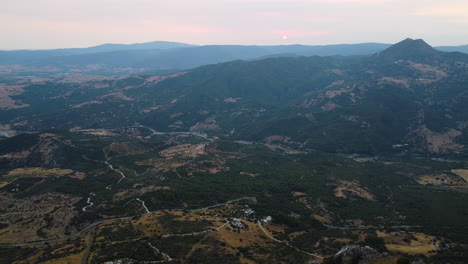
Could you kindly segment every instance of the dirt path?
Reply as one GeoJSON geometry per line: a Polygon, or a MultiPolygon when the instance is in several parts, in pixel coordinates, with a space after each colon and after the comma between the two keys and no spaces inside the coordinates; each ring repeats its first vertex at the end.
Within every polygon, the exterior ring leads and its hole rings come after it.
{"type": "Polygon", "coordinates": [[[261,222],[259,221],[257,222],[259,227],[263,232],[266,236],[275,241],[281,243],[285,243],[282,241],[277,239],[272,236],[265,230],[261,224],[261,222]]]}
{"type": "Polygon", "coordinates": [[[291,248],[297,251],[310,256],[314,257],[315,258],[322,259],[325,258],[317,254],[307,252],[289,244],[288,242],[279,240],[275,238],[266,231],[263,227],[261,223],[261,221],[257,221],[259,227],[267,237],[279,243],[282,243],[291,248]]]}
{"type": "Polygon", "coordinates": [[[152,263],[160,263],[173,261],[175,259],[171,258],[168,254],[162,252],[157,248],[150,243],[152,242],[148,242],[148,246],[149,246],[159,254],[161,254],[163,256],[164,260],[160,261],[152,261],[152,263]]]}

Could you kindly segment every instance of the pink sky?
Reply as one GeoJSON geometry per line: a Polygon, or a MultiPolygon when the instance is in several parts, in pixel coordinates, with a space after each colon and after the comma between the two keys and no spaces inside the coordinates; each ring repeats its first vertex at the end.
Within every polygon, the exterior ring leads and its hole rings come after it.
{"type": "Polygon", "coordinates": [[[1,36],[0,49],[31,49],[84,47],[108,43],[139,43],[159,40],[174,41],[196,44],[238,44],[253,45],[302,44],[316,45],[323,44],[372,42],[395,43],[407,37],[424,39],[433,45],[457,45],[468,44],[468,1],[464,0],[274,0],[16,0],[3,2],[0,6],[0,32],[1,36]]]}

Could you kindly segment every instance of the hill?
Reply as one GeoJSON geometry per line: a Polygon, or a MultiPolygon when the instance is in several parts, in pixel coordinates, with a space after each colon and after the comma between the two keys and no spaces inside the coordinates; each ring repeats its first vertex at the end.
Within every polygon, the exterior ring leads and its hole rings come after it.
{"type": "Polygon", "coordinates": [[[97,78],[77,76],[75,81],[70,77],[31,84],[27,81],[13,79],[4,87],[11,87],[10,95],[6,95],[0,122],[18,131],[34,131],[52,128],[69,130],[75,127],[88,128],[113,128],[123,125],[143,124],[161,131],[200,131],[228,139],[265,140],[272,136],[288,138],[298,146],[332,152],[379,154],[390,152],[413,151],[419,153],[450,154],[466,154],[467,132],[464,123],[467,119],[465,108],[467,101],[466,80],[468,55],[460,53],[447,53],[435,50],[422,41],[406,40],[374,55],[359,57],[279,57],[250,61],[237,61],[200,67],[190,71],[166,76],[135,76],[127,78],[97,78]]]}

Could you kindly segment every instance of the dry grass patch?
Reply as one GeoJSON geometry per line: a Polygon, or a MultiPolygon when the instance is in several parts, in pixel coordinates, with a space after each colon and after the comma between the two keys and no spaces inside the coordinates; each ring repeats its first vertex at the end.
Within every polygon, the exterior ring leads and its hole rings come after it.
{"type": "Polygon", "coordinates": [[[241,98],[238,97],[236,98],[229,97],[229,98],[224,99],[224,102],[229,103],[237,103],[241,98]]]}
{"type": "Polygon", "coordinates": [[[239,232],[230,230],[229,228],[222,228],[217,233],[213,233],[219,240],[224,242],[234,248],[245,247],[260,246],[265,244],[269,240],[255,223],[253,223],[246,221],[241,221],[248,226],[249,230],[242,230],[239,232]]]}
{"type": "MultiPolygon", "coordinates": [[[[15,135],[16,131],[12,130],[11,125],[12,124],[4,124],[6,125],[0,124],[0,131],[2,131],[2,132],[7,134],[9,136],[15,135]]],[[[21,122],[13,124],[16,126],[21,125],[22,125],[21,122]]]]}
{"type": "Polygon", "coordinates": [[[416,233],[412,232],[408,233],[402,232],[397,232],[389,233],[377,231],[377,236],[384,239],[386,248],[391,251],[413,255],[417,255],[421,254],[428,257],[436,254],[436,249],[432,242],[437,240],[434,236],[429,236],[422,233],[416,233]]]}
{"type": "Polygon", "coordinates": [[[0,215],[0,222],[9,224],[8,228],[2,229],[0,236],[0,240],[4,243],[18,243],[44,239],[63,238],[65,231],[65,227],[69,225],[72,219],[76,214],[73,205],[82,198],[58,193],[48,193],[34,196],[27,199],[15,199],[3,196],[0,197],[0,208],[5,208],[7,211],[0,215]]]}
{"type": "Polygon", "coordinates": [[[141,154],[147,152],[151,150],[151,148],[140,143],[134,142],[114,142],[108,146],[103,149],[107,153],[114,153],[118,155],[132,155],[141,154]]]}
{"type": "Polygon", "coordinates": [[[444,153],[448,152],[453,151],[457,152],[463,150],[463,145],[458,144],[454,142],[454,139],[462,134],[462,132],[454,129],[451,129],[444,133],[439,133],[429,130],[425,125],[419,128],[418,133],[424,137],[426,141],[427,148],[432,152],[437,153],[444,153]]]}
{"type": "Polygon", "coordinates": [[[281,233],[282,234],[286,232],[287,226],[280,225],[269,222],[270,223],[265,223],[262,225],[266,231],[267,231],[271,234],[281,233]]]}
{"type": "Polygon", "coordinates": [[[196,124],[190,127],[190,131],[205,131],[216,130],[220,129],[220,126],[214,123],[197,122],[196,124]]]}
{"type": "Polygon", "coordinates": [[[5,176],[8,177],[20,177],[24,176],[33,177],[51,177],[49,176],[55,177],[70,176],[71,178],[84,179],[87,175],[82,172],[77,172],[70,169],[62,169],[56,168],[48,169],[40,167],[35,167],[31,168],[18,168],[8,172],[5,176]]]}
{"type": "Polygon", "coordinates": [[[313,218],[316,220],[322,223],[331,224],[333,222],[333,218],[329,215],[325,215],[325,216],[315,214],[314,213],[313,218]]]}
{"type": "Polygon", "coordinates": [[[404,86],[405,88],[409,88],[410,87],[408,79],[400,79],[392,77],[384,77],[380,79],[380,81],[386,83],[384,82],[389,82],[404,86]]]}
{"type": "Polygon", "coordinates": [[[40,167],[35,167],[31,168],[18,168],[11,171],[5,176],[9,176],[13,177],[18,176],[48,176],[46,175],[62,176],[67,175],[73,173],[73,170],[69,169],[57,169],[59,168],[48,169],[40,167]]]}
{"type": "Polygon", "coordinates": [[[240,172],[241,175],[244,175],[252,177],[256,177],[260,175],[260,174],[245,172],[240,172]]]}
{"type": "Polygon", "coordinates": [[[107,130],[99,129],[79,129],[75,131],[78,131],[85,134],[101,136],[119,136],[119,134],[107,130]]]}
{"type": "Polygon", "coordinates": [[[72,75],[68,75],[60,81],[57,83],[83,83],[95,81],[103,81],[116,79],[114,77],[110,77],[97,75],[79,74],[70,74],[72,75]]]}
{"type": "Polygon", "coordinates": [[[81,108],[88,105],[101,104],[104,102],[97,100],[92,100],[90,101],[85,102],[75,105],[70,106],[73,108],[81,108]]]}
{"type": "Polygon", "coordinates": [[[375,200],[374,195],[368,191],[363,187],[361,185],[357,180],[351,181],[347,181],[341,180],[340,182],[339,180],[339,185],[334,189],[334,193],[336,197],[338,197],[348,199],[352,199],[359,198],[372,201],[375,200]]]}
{"type": "Polygon", "coordinates": [[[354,161],[362,163],[367,162],[375,162],[375,159],[372,157],[358,157],[360,158],[355,158],[353,159],[354,161]]]}
{"type": "Polygon", "coordinates": [[[329,102],[327,103],[320,108],[325,111],[330,111],[340,107],[339,105],[332,102],[329,102]]]}
{"type": "Polygon", "coordinates": [[[137,220],[134,223],[135,226],[144,233],[145,236],[156,236],[161,235],[164,233],[164,229],[157,219],[157,216],[153,215],[146,215],[141,217],[137,220]]]}
{"type": "Polygon", "coordinates": [[[142,112],[147,113],[152,112],[150,111],[158,110],[164,106],[158,105],[153,107],[152,107],[142,110],[142,112]]]}
{"type": "Polygon", "coordinates": [[[457,175],[462,178],[468,183],[468,169],[455,169],[451,171],[453,173],[457,175]]]}
{"type": "Polygon", "coordinates": [[[23,152],[18,152],[10,153],[0,156],[0,158],[11,159],[24,159],[28,157],[31,152],[29,151],[21,151],[23,152]]]}
{"type": "Polygon", "coordinates": [[[116,93],[111,93],[100,97],[96,99],[101,99],[99,100],[110,98],[119,99],[125,101],[133,101],[136,99],[127,96],[121,92],[114,92],[116,93]]]}
{"type": "Polygon", "coordinates": [[[420,177],[416,180],[419,184],[426,185],[466,185],[466,183],[462,179],[458,179],[452,176],[445,174],[441,174],[437,175],[425,175],[420,177]]]}
{"type": "Polygon", "coordinates": [[[420,64],[409,61],[408,61],[410,65],[411,66],[416,69],[423,73],[431,75],[437,80],[438,80],[447,76],[448,76],[448,74],[437,67],[425,64],[420,64]]]}
{"type": "Polygon", "coordinates": [[[12,96],[19,95],[25,92],[23,88],[27,86],[25,85],[10,85],[0,84],[0,109],[4,110],[8,110],[22,108],[28,107],[29,105],[15,100],[10,97],[12,96]]]}
{"type": "Polygon", "coordinates": [[[184,157],[186,158],[191,157],[195,157],[206,154],[205,150],[206,144],[181,144],[183,145],[179,145],[172,147],[171,147],[160,152],[161,156],[168,158],[180,157],[184,157]]]}
{"type": "Polygon", "coordinates": [[[74,245],[64,245],[66,246],[57,249],[51,252],[52,254],[57,255],[61,254],[65,256],[63,257],[50,260],[44,262],[44,264],[58,264],[71,263],[69,264],[76,263],[80,263],[83,258],[85,253],[84,250],[79,253],[75,254],[67,255],[68,252],[73,250],[75,249],[74,245]]]}
{"type": "Polygon", "coordinates": [[[294,191],[290,193],[295,197],[297,197],[306,196],[307,194],[302,192],[294,191]]]}

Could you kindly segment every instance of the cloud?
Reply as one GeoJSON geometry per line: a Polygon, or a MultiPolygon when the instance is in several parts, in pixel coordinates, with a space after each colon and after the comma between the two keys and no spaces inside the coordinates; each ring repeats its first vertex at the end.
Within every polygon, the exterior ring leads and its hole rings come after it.
{"type": "Polygon", "coordinates": [[[468,14],[468,4],[463,4],[465,5],[451,6],[443,6],[428,8],[423,9],[416,11],[413,13],[414,15],[425,16],[467,16],[468,14]]]}
{"type": "Polygon", "coordinates": [[[311,4],[320,3],[338,3],[365,4],[377,4],[388,3],[402,1],[404,0],[219,0],[216,2],[237,3],[264,3],[262,4],[271,3],[287,3],[285,4],[292,3],[311,4]]]}
{"type": "Polygon", "coordinates": [[[324,36],[332,34],[332,32],[324,30],[310,30],[290,29],[283,29],[281,30],[276,30],[272,31],[273,34],[278,36],[297,37],[313,37],[324,36]]]}
{"type": "Polygon", "coordinates": [[[354,4],[365,4],[378,5],[386,3],[398,2],[398,0],[312,0],[309,2],[324,3],[328,3],[354,4]]]}
{"type": "Polygon", "coordinates": [[[292,12],[270,11],[264,11],[260,12],[256,12],[255,15],[266,19],[281,19],[285,20],[302,22],[315,23],[337,23],[345,21],[343,18],[335,15],[329,15],[307,14],[303,14],[298,12],[294,13],[292,12]]]}
{"type": "Polygon", "coordinates": [[[19,0],[11,1],[3,0],[0,10],[0,24],[8,26],[0,27],[1,42],[0,49],[47,47],[72,47],[94,45],[110,42],[127,43],[160,40],[169,40],[199,44],[269,44],[284,43],[281,37],[287,34],[289,42],[305,44],[354,43],[373,41],[391,43],[409,36],[431,37],[432,42],[446,45],[468,43],[468,0],[279,0],[124,0],[19,0]]]}

